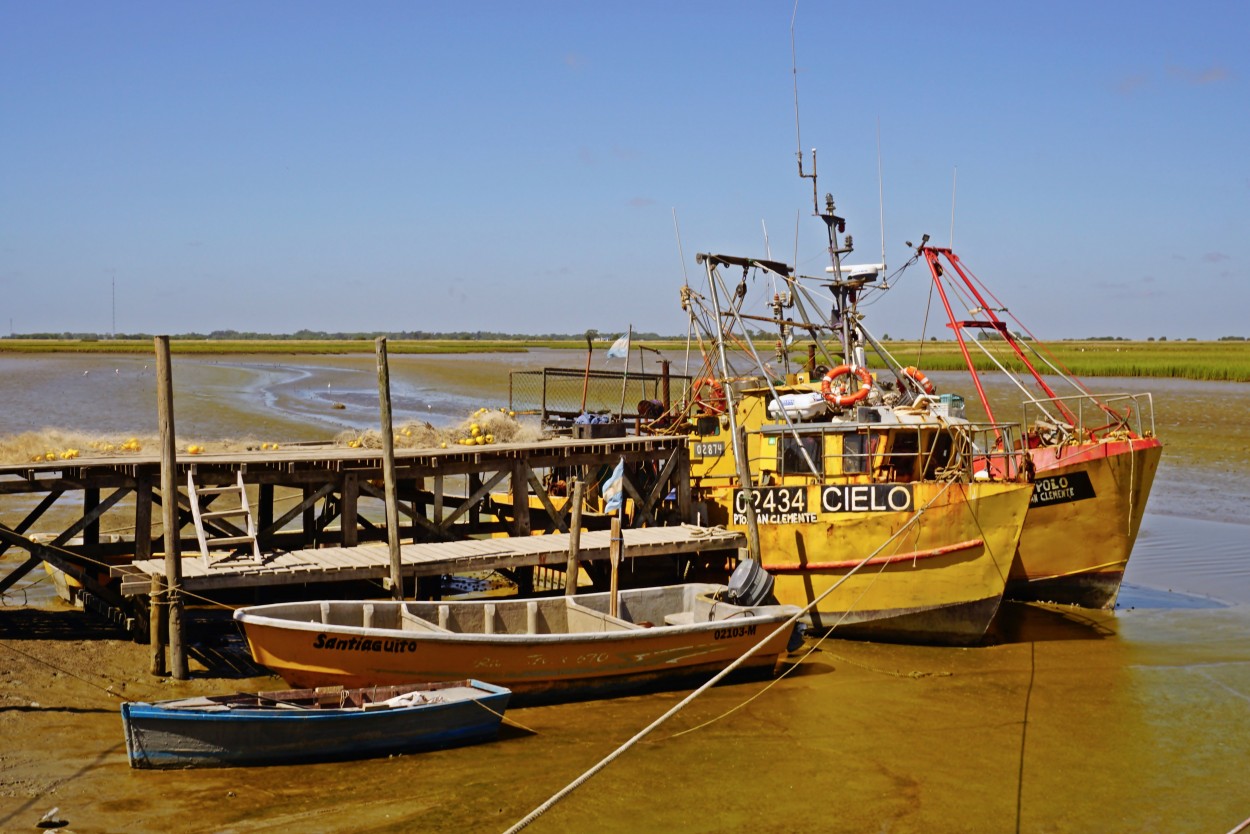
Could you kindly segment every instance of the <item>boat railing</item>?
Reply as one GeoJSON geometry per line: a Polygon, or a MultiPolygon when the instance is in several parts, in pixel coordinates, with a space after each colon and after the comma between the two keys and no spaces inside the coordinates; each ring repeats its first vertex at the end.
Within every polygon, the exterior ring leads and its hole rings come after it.
{"type": "Polygon", "coordinates": [[[1033,397],[1023,403],[1023,425],[1028,427],[1030,442],[1048,445],[1088,440],[1154,437],[1155,433],[1153,394],[1145,393],[1080,394],[1049,398],[1033,397]]]}
{"type": "Polygon", "coordinates": [[[961,421],[953,423],[904,425],[894,424],[799,424],[794,431],[761,431],[761,440],[750,462],[750,470],[759,475],[759,486],[793,483],[794,477],[822,483],[839,481],[892,483],[921,480],[1017,479],[1023,472],[1019,449],[1023,448],[1021,430],[1017,424],[961,421]],[[829,435],[841,435],[841,444],[824,442],[829,435]]]}
{"type": "Polygon", "coordinates": [[[573,420],[583,413],[616,415],[625,422],[647,417],[654,402],[668,403],[673,396],[685,396],[692,379],[685,375],[607,370],[582,370],[566,368],[544,368],[539,370],[512,371],[509,375],[509,410],[522,414],[537,414],[545,426],[556,428],[570,428],[573,420]],[[646,404],[647,415],[639,404],[646,404]]]}

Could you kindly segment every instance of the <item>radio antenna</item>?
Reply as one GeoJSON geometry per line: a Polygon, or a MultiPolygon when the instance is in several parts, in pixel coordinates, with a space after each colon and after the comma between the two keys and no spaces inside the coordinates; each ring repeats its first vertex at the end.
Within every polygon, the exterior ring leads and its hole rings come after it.
{"type": "Polygon", "coordinates": [[[954,249],[955,218],[956,200],[957,172],[957,166],[955,166],[953,175],[952,190],[951,228],[949,245],[952,250],[954,249]]]}
{"type": "Polygon", "coordinates": [[[790,30],[791,34],[793,87],[794,93],[796,130],[796,151],[801,177],[802,175],[803,154],[801,140],[799,112],[799,103],[797,77],[797,64],[795,40],[795,23],[797,15],[798,0],[795,0],[790,30]]]}
{"type": "Polygon", "coordinates": [[[682,245],[681,236],[675,206],[672,210],[677,243],[679,250],[679,257],[683,272],[683,283],[687,288],[689,285],[686,264],[684,258],[684,253],[682,245]]]}
{"type": "MultiPolygon", "coordinates": [[[[771,262],[772,258],[771,249],[766,223],[766,222],[762,217],[761,222],[763,233],[766,252],[766,256],[771,262]]],[[[774,294],[777,292],[777,277],[775,273],[771,275],[774,294]]]]}
{"type": "Polygon", "coordinates": [[[883,186],[883,169],[882,162],[880,116],[877,116],[877,147],[879,202],[880,221],[882,277],[883,283],[886,279],[886,253],[884,217],[883,186]]]}
{"type": "Polygon", "coordinates": [[[795,1],[791,24],[792,69],[795,105],[796,139],[796,155],[798,164],[799,176],[812,180],[814,213],[820,215],[820,209],[818,195],[816,167],[816,150],[812,150],[811,174],[805,174],[803,168],[803,151],[801,142],[797,74],[797,56],[795,35],[798,1],[795,1]]]}

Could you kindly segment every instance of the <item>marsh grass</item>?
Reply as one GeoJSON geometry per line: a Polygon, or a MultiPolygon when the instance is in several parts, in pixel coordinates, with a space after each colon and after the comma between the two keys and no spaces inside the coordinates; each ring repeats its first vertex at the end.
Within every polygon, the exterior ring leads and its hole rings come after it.
{"type": "MultiPolygon", "coordinates": [[[[1066,341],[1033,346],[1038,354],[1025,350],[1030,362],[1045,374],[1052,372],[1036,354],[1043,356],[1057,367],[1079,377],[1104,377],[1179,378],[1206,381],[1250,382],[1250,342],[1231,341],[1211,342],[1123,342],[1099,341],[1066,341]]],[[[965,369],[965,361],[956,342],[897,342],[885,342],[885,347],[904,365],[915,365],[927,371],[960,371],[965,369]]],[[[1023,371],[1025,367],[1005,343],[984,343],[988,352],[1012,370],[1023,371]]],[[[976,345],[969,345],[969,353],[978,370],[991,371],[996,369],[994,362],[976,345]]]]}
{"type": "MultiPolygon", "coordinates": [[[[1080,377],[1107,376],[1181,378],[1207,381],[1250,381],[1250,341],[1124,341],[1090,340],[1053,342],[1036,348],[1059,366],[1080,377]]],[[[171,352],[180,355],[215,355],[248,354],[300,355],[372,354],[375,348],[372,340],[301,341],[291,340],[177,340],[171,340],[171,352]]],[[[584,340],[544,340],[492,341],[439,340],[435,341],[387,340],[388,353],[410,355],[513,353],[539,348],[585,351],[584,340]]],[[[108,353],[151,354],[154,346],[148,340],[64,340],[0,339],[0,353],[108,353]]],[[[928,370],[964,370],[964,360],[955,341],[932,342],[900,341],[884,342],[885,347],[904,364],[913,364],[928,370]]],[[[1004,343],[981,343],[1013,369],[1024,369],[1004,343]]],[[[683,340],[653,340],[634,343],[659,350],[677,351],[686,349],[683,340]]],[[[974,344],[969,351],[978,370],[993,370],[995,364],[974,344]]],[[[799,363],[806,355],[806,343],[797,343],[791,350],[799,363]]]]}

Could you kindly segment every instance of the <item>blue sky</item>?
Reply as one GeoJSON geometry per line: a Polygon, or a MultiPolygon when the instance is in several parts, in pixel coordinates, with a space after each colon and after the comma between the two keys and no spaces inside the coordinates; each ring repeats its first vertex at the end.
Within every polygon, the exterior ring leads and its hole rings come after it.
{"type": "MultiPolygon", "coordinates": [[[[810,183],[797,179],[790,2],[486,3],[105,3],[0,1],[0,331],[111,331],[114,279],[118,332],[452,330],[535,332],[636,329],[685,333],[677,292],[684,275],[672,218],[676,211],[690,282],[703,281],[695,252],[763,256],[766,226],[774,255],[816,275],[824,268],[822,225],[811,217],[810,183]]],[[[802,145],[817,148],[821,193],[832,192],[857,241],[856,263],[880,258],[876,132],[881,131],[887,261],[898,267],[922,233],[948,244],[956,168],[955,249],[1039,337],[1250,335],[1250,90],[1250,3],[1065,2],[1047,4],[799,2],[795,27],[802,145]]],[[[928,299],[927,277],[912,269],[869,310],[872,330],[899,338],[919,336],[928,299]]]]}

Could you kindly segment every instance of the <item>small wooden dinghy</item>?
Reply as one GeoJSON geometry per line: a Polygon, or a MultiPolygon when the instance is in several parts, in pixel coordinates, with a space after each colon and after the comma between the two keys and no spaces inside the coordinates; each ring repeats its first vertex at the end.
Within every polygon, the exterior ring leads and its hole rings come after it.
{"type": "Polygon", "coordinates": [[[234,617],[244,628],[254,659],[296,686],[340,685],[347,686],[480,676],[510,687],[519,699],[528,702],[611,696],[642,689],[685,686],[719,672],[767,637],[767,642],[741,667],[769,674],[784,654],[793,629],[777,629],[800,609],[784,605],[741,606],[730,602],[724,585],[690,583],[620,591],[615,614],[611,613],[610,593],[601,593],[534,599],[425,602],[375,601],[320,601],[272,604],[238,609],[234,617]]]}
{"type": "Polygon", "coordinates": [[[461,745],[487,740],[497,733],[511,694],[508,689],[474,680],[344,689],[340,687],[195,697],[148,703],[125,703],[121,708],[130,765],[136,769],[278,764],[367,758],[461,745]]]}

